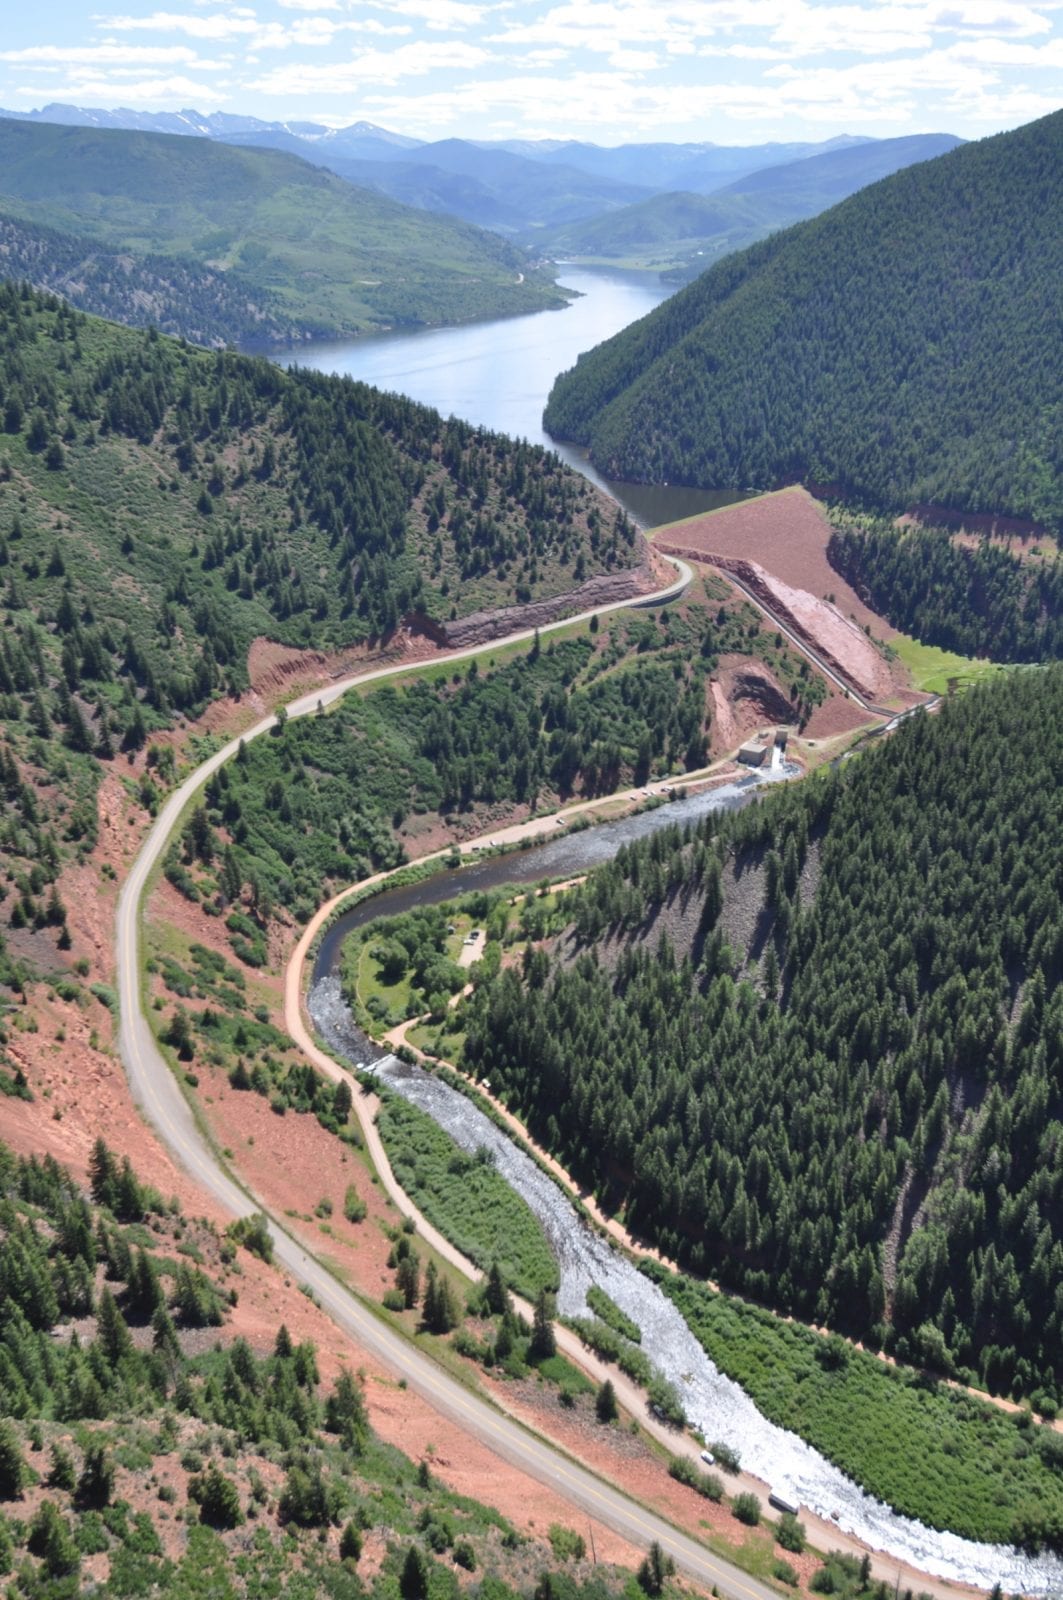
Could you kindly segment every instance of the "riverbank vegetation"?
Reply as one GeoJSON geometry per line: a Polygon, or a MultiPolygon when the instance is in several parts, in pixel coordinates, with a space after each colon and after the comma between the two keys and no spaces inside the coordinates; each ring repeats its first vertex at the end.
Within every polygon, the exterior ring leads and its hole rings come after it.
{"type": "Polygon", "coordinates": [[[649,1272],[674,1302],[716,1366],[741,1386],[769,1421],[800,1434],[870,1494],[923,1523],[973,1539],[1012,1544],[1031,1549],[1063,1546],[1063,1437],[1022,1410],[1015,1416],[916,1370],[889,1365],[835,1337],[830,1338],[662,1269],[649,1272]]]}
{"type": "Polygon", "coordinates": [[[384,1094],[376,1122],[397,1181],[433,1226],[486,1273],[494,1263],[518,1293],[533,1301],[542,1290],[555,1291],[559,1283],[558,1266],[541,1227],[526,1204],[495,1167],[487,1149],[467,1154],[423,1110],[396,1095],[384,1094]]]}
{"type": "Polygon", "coordinates": [[[623,1573],[575,1568],[562,1579],[548,1541],[534,1548],[498,1511],[446,1489],[425,1460],[417,1464],[373,1434],[362,1380],[343,1368],[331,1383],[322,1383],[313,1344],[294,1342],[282,1324],[270,1348],[256,1351],[230,1327],[245,1265],[233,1241],[165,1203],[99,1141],[93,1154],[88,1195],[52,1159],[18,1158],[0,1144],[0,1367],[7,1415],[0,1425],[0,1561],[23,1595],[63,1600],[89,1584],[100,1597],[220,1595],[246,1600],[269,1591],[297,1600],[403,1596],[415,1600],[458,1600],[475,1571],[472,1593],[488,1600],[515,1600],[524,1590],[528,1560],[570,1600],[605,1600],[624,1589],[623,1573]],[[405,1583],[408,1568],[420,1574],[415,1593],[405,1583]]]}
{"type": "Polygon", "coordinates": [[[1051,869],[1059,827],[1055,729],[1063,724],[1063,672],[1003,677],[908,725],[862,759],[727,820],[663,832],[623,852],[570,895],[571,934],[480,985],[464,1008],[464,1068],[491,1081],[548,1147],[665,1252],[805,1319],[844,1329],[913,1361],[1033,1398],[1050,1412],[1063,1388],[1061,1311],[1055,1289],[1063,1269],[1063,1108],[1059,1100],[1063,932],[1051,869]]]}

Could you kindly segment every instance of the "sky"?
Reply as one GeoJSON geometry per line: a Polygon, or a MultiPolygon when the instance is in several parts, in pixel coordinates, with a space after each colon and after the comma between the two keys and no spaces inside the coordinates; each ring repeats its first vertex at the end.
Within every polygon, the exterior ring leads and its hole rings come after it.
{"type": "Polygon", "coordinates": [[[96,107],[219,110],[279,120],[312,120],[338,127],[362,120],[421,138],[578,138],[603,144],[655,140],[748,144],[768,140],[819,140],[844,133],[886,137],[933,130],[972,138],[1018,126],[1063,105],[1063,0],[654,0],[264,0],[230,6],[213,0],[96,0],[48,0],[45,5],[6,6],[0,52],[0,107],[25,111],[55,100],[96,107]]]}

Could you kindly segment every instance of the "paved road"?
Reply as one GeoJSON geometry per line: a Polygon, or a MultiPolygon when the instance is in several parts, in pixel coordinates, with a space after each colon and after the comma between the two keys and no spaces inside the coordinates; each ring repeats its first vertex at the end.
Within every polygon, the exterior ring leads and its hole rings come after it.
{"type": "MultiPolygon", "coordinates": [[[[432,1405],[513,1464],[563,1494],[571,1502],[640,1548],[656,1539],[685,1573],[707,1587],[714,1585],[733,1600],[778,1600],[775,1592],[642,1507],[465,1388],[369,1310],[271,1217],[270,1228],[278,1261],[300,1282],[306,1284],[335,1324],[404,1379],[432,1405]]],[[[146,887],[187,805],[216,770],[235,755],[241,739],[234,739],[198,767],[170,796],[151,829],[123,887],[117,911],[116,948],[120,1010],[119,1048],[134,1097],[167,1146],[193,1178],[237,1217],[261,1209],[227,1171],[198,1124],[154,1038],[144,1007],[140,958],[140,906],[146,887]]],[[[310,714],[336,700],[355,684],[381,680],[411,669],[407,666],[381,668],[355,675],[302,697],[286,707],[289,718],[310,714]]],[[[450,653],[448,659],[458,661],[533,637],[534,630],[525,630],[488,645],[450,653]]],[[[680,580],[659,593],[659,602],[678,598],[693,576],[685,562],[675,561],[680,580]]],[[[277,724],[270,715],[241,736],[244,742],[263,736],[277,724]]],[[[628,606],[626,602],[590,610],[555,627],[628,606]]]]}

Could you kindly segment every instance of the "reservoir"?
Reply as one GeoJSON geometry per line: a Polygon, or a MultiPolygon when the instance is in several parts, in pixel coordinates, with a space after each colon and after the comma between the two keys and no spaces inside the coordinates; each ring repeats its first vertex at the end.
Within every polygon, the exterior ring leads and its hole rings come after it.
{"type": "Polygon", "coordinates": [[[399,392],[441,412],[557,451],[568,463],[613,495],[643,527],[657,526],[741,498],[730,492],[644,486],[607,481],[592,468],[580,447],[552,440],[542,429],[542,413],[555,378],[586,351],[652,311],[672,292],[656,276],[601,269],[563,268],[558,281],[578,296],[565,308],[453,327],[398,331],[339,342],[313,344],[272,352],[276,360],[353,378],[385,390],[399,392]]]}

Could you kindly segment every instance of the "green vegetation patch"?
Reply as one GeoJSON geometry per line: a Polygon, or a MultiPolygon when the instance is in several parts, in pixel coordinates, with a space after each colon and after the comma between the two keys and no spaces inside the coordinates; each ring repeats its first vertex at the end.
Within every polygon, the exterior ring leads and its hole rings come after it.
{"type": "Polygon", "coordinates": [[[542,1289],[554,1291],[559,1285],[558,1266],[539,1224],[528,1207],[494,1167],[487,1151],[468,1156],[422,1110],[390,1094],[382,1102],[377,1124],[396,1178],[432,1224],[484,1271],[497,1261],[507,1282],[522,1294],[533,1299],[542,1289]]]}
{"type": "Polygon", "coordinates": [[[1000,672],[1004,668],[992,661],[964,656],[936,645],[925,644],[905,635],[891,641],[891,646],[909,672],[913,686],[924,692],[945,695],[958,688],[964,688],[1000,672]]]}
{"type": "Polygon", "coordinates": [[[283,151],[136,131],[5,121],[0,128],[7,247],[34,282],[48,282],[63,265],[62,289],[85,296],[90,308],[123,319],[164,321],[188,337],[231,343],[246,337],[259,345],[387,327],[459,322],[564,304],[564,296],[521,250],[498,236],[446,215],[405,206],[283,151]],[[123,284],[129,255],[148,309],[123,284]]]}
{"type": "Polygon", "coordinates": [[[866,1353],[719,1294],[686,1278],[653,1272],[713,1361],[745,1390],[770,1421],[797,1432],[870,1493],[903,1514],[972,1539],[1033,1547],[1045,1542],[1058,1548],[1063,1540],[1063,1439],[1024,1412],[1016,1417],[951,1386],[887,1364],[866,1353]]]}

